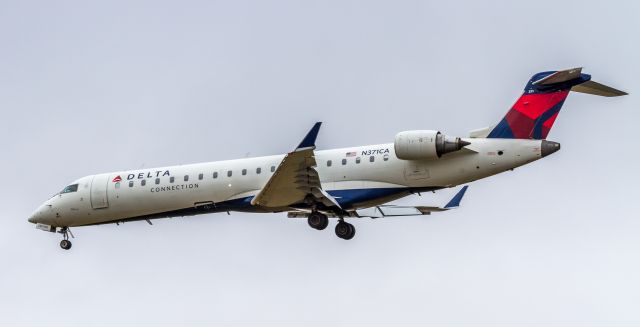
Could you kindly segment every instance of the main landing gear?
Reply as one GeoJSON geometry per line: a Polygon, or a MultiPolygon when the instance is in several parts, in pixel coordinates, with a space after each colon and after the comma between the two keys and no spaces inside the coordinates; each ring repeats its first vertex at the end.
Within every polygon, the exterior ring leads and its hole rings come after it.
{"type": "Polygon", "coordinates": [[[70,240],[69,241],[69,236],[70,234],[72,238],[74,238],[73,234],[71,232],[68,227],[64,227],[57,233],[61,233],[63,235],[63,239],[60,243],[60,247],[65,250],[69,250],[72,246],[72,244],[70,240]]]}
{"type": "Polygon", "coordinates": [[[329,222],[328,219],[327,215],[324,214],[316,211],[314,211],[309,215],[308,220],[308,222],[309,226],[317,230],[323,230],[327,227],[329,222]]]}
{"type": "Polygon", "coordinates": [[[335,232],[338,237],[343,239],[348,240],[352,239],[355,235],[356,231],[354,226],[352,224],[344,222],[344,221],[341,217],[340,220],[336,226],[335,228],[335,232]]]}
{"type": "MultiPolygon", "coordinates": [[[[308,217],[308,222],[309,226],[317,230],[325,230],[329,223],[327,215],[317,211],[312,211],[308,217]]],[[[355,235],[356,230],[352,224],[345,222],[343,218],[339,218],[339,221],[335,228],[335,232],[338,237],[343,239],[348,240],[352,239],[355,235]]]]}

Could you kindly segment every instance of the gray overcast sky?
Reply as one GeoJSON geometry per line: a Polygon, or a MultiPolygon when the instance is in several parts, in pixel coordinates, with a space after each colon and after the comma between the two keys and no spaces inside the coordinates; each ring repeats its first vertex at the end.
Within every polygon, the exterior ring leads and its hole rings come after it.
{"type": "MultiPolygon", "coordinates": [[[[453,326],[640,326],[640,221],[638,217],[638,93],[640,5],[638,1],[214,1],[5,1],[0,1],[0,138],[4,186],[0,190],[3,236],[0,240],[0,326],[224,325],[337,326],[358,325],[453,326]],[[75,229],[74,247],[69,253],[58,248],[59,236],[39,231],[26,221],[29,214],[51,195],[76,178],[100,172],[282,153],[294,148],[314,121],[325,122],[317,143],[322,148],[391,142],[396,132],[412,129],[438,129],[450,135],[466,136],[470,130],[498,123],[534,72],[582,66],[598,81],[629,91],[632,96],[612,99],[572,93],[548,138],[562,143],[562,151],[528,166],[472,184],[460,210],[423,218],[354,221],[359,234],[349,243],[336,238],[331,227],[323,233],[310,229],[304,220],[288,220],[284,214],[220,214],[156,221],[153,227],[143,222],[75,229]]],[[[406,198],[400,203],[443,204],[455,190],[445,190],[434,195],[406,198]]]]}

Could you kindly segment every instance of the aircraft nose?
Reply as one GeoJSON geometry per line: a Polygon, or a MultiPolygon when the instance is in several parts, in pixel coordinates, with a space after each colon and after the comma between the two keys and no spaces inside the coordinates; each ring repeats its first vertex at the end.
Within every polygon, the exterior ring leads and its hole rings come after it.
{"type": "Polygon", "coordinates": [[[42,213],[40,208],[34,212],[28,219],[28,222],[35,224],[43,222],[42,221],[42,213]]]}
{"type": "Polygon", "coordinates": [[[561,149],[560,143],[550,141],[542,140],[541,147],[541,157],[545,157],[556,152],[561,149]]]}

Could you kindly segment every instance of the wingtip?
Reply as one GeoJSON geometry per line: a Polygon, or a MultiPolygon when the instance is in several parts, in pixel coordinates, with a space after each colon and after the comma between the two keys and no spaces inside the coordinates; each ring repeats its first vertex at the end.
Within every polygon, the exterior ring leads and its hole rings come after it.
{"type": "Polygon", "coordinates": [[[449,202],[444,208],[447,209],[451,209],[457,207],[459,207],[460,203],[466,192],[468,188],[468,185],[464,185],[449,202]]]}

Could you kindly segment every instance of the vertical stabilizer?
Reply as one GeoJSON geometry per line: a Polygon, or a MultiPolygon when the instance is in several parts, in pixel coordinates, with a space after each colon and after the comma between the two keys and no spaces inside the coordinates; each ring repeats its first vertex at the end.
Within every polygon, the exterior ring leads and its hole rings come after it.
{"type": "Polygon", "coordinates": [[[583,68],[575,68],[566,70],[536,73],[528,82],[521,97],[516,102],[501,121],[492,129],[486,138],[544,139],[547,137],[570,91],[606,96],[617,96],[624,95],[628,93],[591,81],[591,75],[581,73],[583,68]]]}

